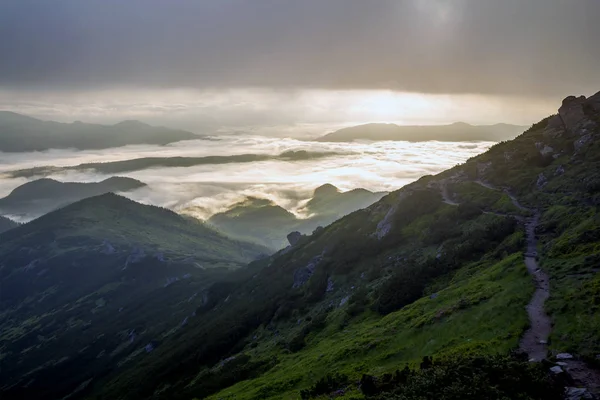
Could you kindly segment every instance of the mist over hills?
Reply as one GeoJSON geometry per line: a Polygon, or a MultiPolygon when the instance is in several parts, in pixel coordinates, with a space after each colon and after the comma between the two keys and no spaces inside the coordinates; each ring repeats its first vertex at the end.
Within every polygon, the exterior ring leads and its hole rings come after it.
{"type": "Polygon", "coordinates": [[[413,142],[434,140],[439,141],[500,141],[513,139],[527,127],[500,123],[492,125],[474,125],[458,122],[448,125],[414,126],[378,123],[373,123],[340,129],[325,135],[316,140],[323,142],[343,142],[357,140],[370,140],[374,141],[389,140],[409,141],[413,142]]]}
{"type": "Polygon", "coordinates": [[[0,233],[4,232],[8,230],[16,227],[20,225],[19,224],[12,220],[8,218],[4,217],[0,215],[0,233]]]}
{"type": "Polygon", "coordinates": [[[135,120],[124,121],[113,125],[101,125],[78,122],[70,123],[62,123],[51,121],[44,121],[12,112],[6,111],[0,111],[0,152],[20,152],[70,148],[83,149],[101,149],[138,144],[150,144],[163,145],[179,141],[197,139],[201,137],[187,131],[151,126],[135,120]]]}
{"type": "Polygon", "coordinates": [[[305,214],[308,218],[300,218],[269,200],[250,197],[241,202],[232,205],[228,210],[216,214],[210,217],[207,222],[229,236],[259,243],[274,249],[280,249],[288,245],[287,235],[294,230],[304,234],[311,234],[316,228],[325,226],[347,214],[368,206],[377,201],[388,193],[384,192],[374,193],[364,189],[357,189],[341,193],[338,188],[330,184],[326,184],[315,189],[312,197],[299,212],[305,214]]]}
{"type": "MultiPolygon", "coordinates": [[[[298,237],[292,246],[242,267],[265,251],[260,246],[230,240],[199,223],[157,207],[144,206],[112,194],[82,200],[0,235],[0,279],[9,290],[4,296],[0,345],[7,350],[0,388],[4,396],[35,398],[228,398],[242,399],[317,398],[342,390],[340,396],[418,399],[424,391],[440,398],[448,386],[439,384],[438,378],[453,381],[454,398],[487,398],[562,399],[565,384],[596,392],[597,372],[586,363],[600,353],[597,305],[600,185],[600,93],[589,98],[566,98],[558,113],[539,122],[515,139],[495,145],[490,150],[440,174],[426,176],[310,234],[298,237]],[[567,384],[548,370],[558,366],[571,376],[567,384]],[[545,307],[525,307],[539,296],[549,296],[545,307]],[[539,324],[551,320],[548,332],[539,324]]],[[[289,213],[264,200],[250,199],[230,209],[227,218],[273,216],[275,222],[291,220],[289,213]]],[[[341,194],[331,185],[322,185],[305,207],[320,212],[336,208],[341,194]]]]}

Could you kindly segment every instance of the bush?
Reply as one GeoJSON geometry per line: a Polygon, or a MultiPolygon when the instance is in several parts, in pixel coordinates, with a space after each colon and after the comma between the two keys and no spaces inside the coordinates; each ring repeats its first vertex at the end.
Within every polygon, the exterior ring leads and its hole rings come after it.
{"type": "Polygon", "coordinates": [[[348,376],[341,374],[334,373],[336,374],[330,374],[316,382],[311,388],[302,390],[300,391],[300,395],[303,400],[310,399],[322,395],[329,394],[337,390],[342,389],[348,385],[349,381],[348,376]]]}
{"type": "Polygon", "coordinates": [[[375,396],[379,400],[420,400],[425,398],[432,399],[458,400],[503,399],[543,400],[555,400],[562,399],[562,383],[550,376],[545,365],[535,364],[509,356],[487,356],[481,357],[460,358],[442,361],[433,361],[429,358],[423,360],[420,370],[404,372],[399,379],[381,378],[376,381],[375,390],[369,396],[375,396]]]}

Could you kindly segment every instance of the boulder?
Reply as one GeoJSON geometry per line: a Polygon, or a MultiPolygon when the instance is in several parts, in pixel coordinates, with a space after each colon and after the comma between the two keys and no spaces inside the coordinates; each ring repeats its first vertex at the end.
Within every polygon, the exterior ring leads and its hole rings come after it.
{"type": "Polygon", "coordinates": [[[550,371],[555,374],[559,374],[564,372],[563,371],[561,367],[559,366],[555,366],[551,368],[550,367],[550,371]]]}
{"type": "Polygon", "coordinates": [[[300,239],[301,239],[302,235],[300,232],[296,231],[292,232],[287,235],[287,239],[291,246],[293,246],[297,244],[300,239]]]}
{"type": "Polygon", "coordinates": [[[563,360],[572,359],[574,358],[571,354],[567,353],[560,353],[556,355],[556,359],[559,360],[563,360]]]}
{"type": "Polygon", "coordinates": [[[586,389],[584,388],[569,387],[565,388],[565,400],[573,400],[594,399],[594,396],[586,389]]]}
{"type": "Polygon", "coordinates": [[[584,96],[577,97],[573,96],[569,96],[564,99],[560,108],[559,109],[559,114],[567,130],[571,133],[575,133],[579,127],[587,118],[584,112],[584,105],[586,101],[586,97],[584,96]]]}

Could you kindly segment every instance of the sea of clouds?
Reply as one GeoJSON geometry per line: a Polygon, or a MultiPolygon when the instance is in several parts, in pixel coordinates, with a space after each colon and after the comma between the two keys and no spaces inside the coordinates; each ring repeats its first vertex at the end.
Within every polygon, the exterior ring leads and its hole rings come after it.
{"type": "MultiPolygon", "coordinates": [[[[295,213],[311,196],[314,189],[322,184],[331,183],[344,191],[361,187],[373,191],[393,191],[425,175],[438,173],[488,149],[493,142],[421,142],[417,143],[384,141],[380,142],[329,143],[252,135],[224,135],[216,137],[180,142],[165,146],[130,146],[101,150],[53,150],[29,153],[0,153],[0,198],[8,195],[15,187],[37,178],[11,178],[2,172],[39,166],[66,166],[92,162],[108,162],[143,157],[168,157],[181,156],[198,157],[214,155],[224,156],[242,154],[278,154],[290,150],[301,150],[338,153],[330,157],[299,161],[272,160],[259,162],[196,166],[181,168],[154,168],[118,174],[140,180],[149,186],[123,194],[139,202],[167,207],[204,219],[215,213],[226,209],[232,204],[248,196],[267,198],[295,213]]],[[[59,181],[98,182],[111,176],[89,171],[64,171],[48,176],[59,181]]]]}

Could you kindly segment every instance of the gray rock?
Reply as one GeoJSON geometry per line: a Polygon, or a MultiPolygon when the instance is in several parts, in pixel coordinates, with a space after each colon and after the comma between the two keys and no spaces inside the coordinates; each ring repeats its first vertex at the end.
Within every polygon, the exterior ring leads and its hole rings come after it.
{"type": "Polygon", "coordinates": [[[300,232],[296,231],[292,232],[287,235],[287,239],[291,246],[293,246],[297,244],[300,239],[301,239],[302,235],[300,232]]]}
{"type": "Polygon", "coordinates": [[[588,119],[584,111],[584,105],[586,102],[585,96],[576,97],[574,96],[569,96],[563,100],[561,107],[559,109],[559,115],[561,118],[567,131],[571,133],[576,133],[581,126],[586,123],[588,119]]]}
{"type": "Polygon", "coordinates": [[[545,145],[545,144],[541,142],[538,142],[534,144],[542,156],[545,156],[554,152],[554,150],[551,146],[545,145]]]}
{"type": "Polygon", "coordinates": [[[556,355],[556,359],[558,360],[562,360],[573,359],[573,356],[571,354],[567,353],[560,353],[556,355]]]}
{"type": "Polygon", "coordinates": [[[430,299],[434,299],[438,297],[438,293],[434,293],[430,295],[430,299]]]}
{"type": "Polygon", "coordinates": [[[563,371],[561,367],[559,366],[555,366],[551,368],[550,367],[550,371],[555,374],[559,374],[564,372],[563,371]]]}
{"type": "Polygon", "coordinates": [[[537,185],[538,189],[542,189],[547,183],[548,181],[544,174],[542,173],[540,173],[536,182],[536,187],[537,185]]]}
{"type": "Polygon", "coordinates": [[[145,347],[145,351],[148,353],[152,352],[155,348],[154,344],[151,342],[152,343],[148,343],[145,347]]]}
{"type": "Polygon", "coordinates": [[[566,387],[565,390],[565,400],[581,400],[585,399],[586,400],[590,400],[594,398],[594,397],[587,389],[583,388],[570,387],[566,387]]]}
{"type": "Polygon", "coordinates": [[[344,296],[346,297],[342,298],[339,304],[339,307],[341,307],[347,303],[349,301],[350,297],[351,296],[344,296]]]}
{"type": "Polygon", "coordinates": [[[332,292],[334,289],[334,283],[332,278],[330,277],[329,276],[327,283],[326,293],[327,292],[332,292]]]}
{"type": "Polygon", "coordinates": [[[575,151],[578,151],[592,140],[592,134],[590,133],[584,135],[575,141],[574,144],[575,151]]]}
{"type": "Polygon", "coordinates": [[[396,211],[396,206],[392,206],[388,211],[383,219],[378,223],[375,234],[378,239],[381,239],[387,235],[391,229],[391,222],[392,218],[396,211]]]}
{"type": "Polygon", "coordinates": [[[556,169],[555,171],[555,175],[561,175],[565,173],[565,169],[563,165],[559,165],[556,169]]]}
{"type": "Polygon", "coordinates": [[[568,365],[567,363],[563,362],[556,362],[556,365],[558,365],[562,367],[567,367],[568,365]]]}
{"type": "Polygon", "coordinates": [[[310,278],[314,273],[315,268],[321,260],[323,256],[319,255],[313,258],[307,265],[306,267],[300,268],[294,271],[294,280],[292,288],[298,288],[304,285],[310,278]]]}

